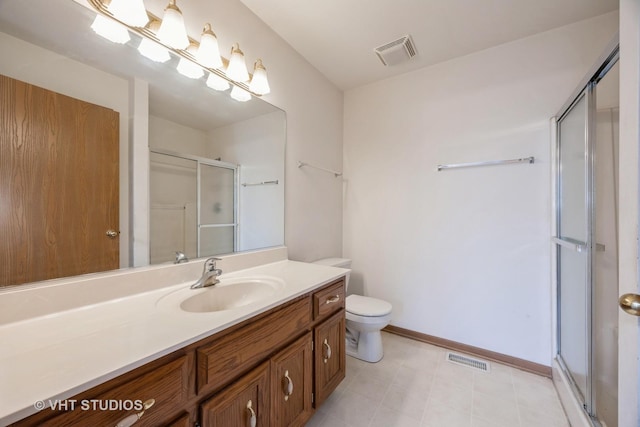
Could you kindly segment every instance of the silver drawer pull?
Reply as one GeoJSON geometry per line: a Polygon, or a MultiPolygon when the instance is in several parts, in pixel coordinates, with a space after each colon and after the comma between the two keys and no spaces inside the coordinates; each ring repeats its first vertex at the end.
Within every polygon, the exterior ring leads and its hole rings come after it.
{"type": "Polygon", "coordinates": [[[326,364],[331,357],[332,353],[331,348],[329,344],[327,339],[325,339],[323,343],[324,352],[324,356],[323,360],[325,364],[326,364]]]}
{"type": "Polygon", "coordinates": [[[284,397],[285,401],[287,401],[292,394],[293,392],[293,382],[289,376],[289,374],[288,370],[286,370],[282,382],[284,397]]]}
{"type": "Polygon", "coordinates": [[[143,409],[141,412],[127,416],[116,424],[116,427],[129,427],[136,423],[140,418],[144,415],[145,411],[152,407],[155,403],[155,399],[149,399],[143,403],[143,409]]]}
{"type": "Polygon", "coordinates": [[[252,400],[248,400],[246,407],[248,411],[249,415],[249,427],[256,427],[257,421],[256,414],[252,407],[252,400]]]}
{"type": "Polygon", "coordinates": [[[332,297],[327,299],[325,303],[326,304],[331,304],[339,301],[340,299],[340,295],[336,295],[332,297]]]}

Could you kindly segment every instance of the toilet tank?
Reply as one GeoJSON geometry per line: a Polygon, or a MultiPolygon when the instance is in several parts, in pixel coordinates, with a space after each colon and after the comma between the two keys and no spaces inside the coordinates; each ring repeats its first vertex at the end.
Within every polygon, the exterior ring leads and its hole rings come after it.
{"type": "MultiPolygon", "coordinates": [[[[324,258],[326,259],[321,259],[313,262],[313,264],[317,264],[322,265],[334,267],[350,269],[352,263],[351,259],[343,258],[324,258]]],[[[351,273],[347,273],[345,280],[345,291],[348,290],[350,274],[351,273]]]]}

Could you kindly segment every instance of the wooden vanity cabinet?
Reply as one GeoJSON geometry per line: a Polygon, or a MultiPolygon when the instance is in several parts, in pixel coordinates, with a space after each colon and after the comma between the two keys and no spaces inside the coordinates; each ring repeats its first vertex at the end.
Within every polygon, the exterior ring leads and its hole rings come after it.
{"type": "MultiPolygon", "coordinates": [[[[266,427],[303,426],[345,376],[345,283],[343,278],[265,312],[84,392],[68,400],[96,399],[101,400],[142,400],[155,399],[155,404],[136,422],[135,426],[206,427],[266,427]]],[[[114,426],[125,418],[141,411],[134,410],[113,411],[109,410],[83,411],[78,404],[76,410],[66,412],[46,410],[15,423],[16,426],[114,426]]]]}
{"type": "Polygon", "coordinates": [[[135,426],[152,426],[167,425],[167,422],[175,419],[182,413],[193,393],[189,392],[192,370],[192,355],[183,355],[168,361],[173,357],[164,358],[159,366],[152,362],[152,368],[141,367],[122,376],[125,380],[120,377],[68,399],[55,401],[57,405],[64,401],[64,407],[59,407],[55,410],[47,409],[16,423],[15,426],[114,426],[123,419],[141,411],[132,408],[132,402],[137,401],[144,402],[150,399],[155,399],[154,405],[147,410],[135,426]]]}
{"type": "Polygon", "coordinates": [[[346,373],[345,322],[345,304],[346,294],[344,278],[313,293],[314,315],[314,374],[315,378],[314,395],[314,407],[318,408],[335,389],[344,378],[346,373]]]}
{"type": "Polygon", "coordinates": [[[314,329],[314,344],[315,390],[314,394],[315,398],[315,407],[318,408],[335,389],[345,377],[346,371],[345,324],[345,317],[344,310],[340,310],[314,329]]]}
{"type": "Polygon", "coordinates": [[[266,362],[253,370],[212,398],[201,404],[201,425],[209,427],[239,427],[270,426],[269,362],[266,362]]]}
{"type": "Polygon", "coordinates": [[[278,426],[303,426],[313,413],[312,403],[313,383],[312,333],[308,332],[299,339],[271,358],[271,425],[278,426]]]}

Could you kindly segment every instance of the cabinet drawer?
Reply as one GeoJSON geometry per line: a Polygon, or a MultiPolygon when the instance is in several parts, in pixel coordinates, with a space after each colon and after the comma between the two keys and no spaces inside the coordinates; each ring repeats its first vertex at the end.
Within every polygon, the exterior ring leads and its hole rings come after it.
{"type": "Polygon", "coordinates": [[[325,316],[345,307],[345,284],[344,279],[335,284],[318,291],[313,294],[314,314],[314,320],[325,316]]]}
{"type": "MultiPolygon", "coordinates": [[[[189,366],[187,356],[183,356],[158,368],[99,395],[67,401],[73,402],[74,410],[59,415],[46,421],[33,424],[40,426],[104,426],[115,425],[126,417],[141,412],[133,408],[126,408],[130,401],[140,401],[144,402],[150,399],[155,399],[155,404],[146,411],[135,426],[161,426],[181,412],[188,400],[189,366]],[[120,405],[125,409],[120,410],[114,405],[120,405]]],[[[27,426],[29,419],[25,419],[27,426]]]]}
{"type": "Polygon", "coordinates": [[[217,390],[267,357],[275,350],[285,344],[308,327],[311,321],[311,305],[310,298],[306,297],[291,304],[218,339],[210,344],[197,349],[197,383],[198,393],[204,391],[217,390]]]}

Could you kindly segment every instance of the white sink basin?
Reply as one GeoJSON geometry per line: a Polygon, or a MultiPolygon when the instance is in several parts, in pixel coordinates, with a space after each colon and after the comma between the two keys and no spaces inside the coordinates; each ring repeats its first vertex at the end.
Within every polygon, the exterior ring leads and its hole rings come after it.
{"type": "Polygon", "coordinates": [[[183,288],[164,296],[158,300],[158,305],[172,308],[177,307],[183,311],[197,313],[206,313],[230,310],[258,302],[274,295],[284,288],[285,283],[281,279],[270,277],[250,277],[246,278],[237,278],[221,279],[219,283],[213,286],[197,289],[183,288]]]}

